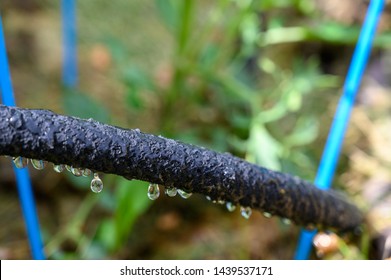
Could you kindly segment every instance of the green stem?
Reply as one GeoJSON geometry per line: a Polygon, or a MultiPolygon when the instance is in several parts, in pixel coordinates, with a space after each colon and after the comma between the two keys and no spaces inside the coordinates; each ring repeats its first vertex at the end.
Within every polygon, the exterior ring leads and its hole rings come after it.
{"type": "Polygon", "coordinates": [[[184,0],[179,10],[180,16],[179,25],[177,29],[176,40],[177,44],[175,53],[173,58],[174,62],[173,64],[175,68],[174,70],[173,79],[171,87],[167,92],[165,97],[163,101],[163,107],[161,121],[162,119],[162,131],[168,135],[173,129],[173,118],[176,117],[172,114],[174,110],[174,105],[180,96],[185,90],[184,88],[185,72],[184,67],[187,58],[186,55],[186,51],[191,31],[191,24],[192,20],[194,3],[193,0],[184,0]]]}
{"type": "Polygon", "coordinates": [[[71,221],[65,226],[65,230],[62,230],[55,235],[52,239],[46,246],[45,250],[48,256],[53,255],[59,248],[63,242],[69,238],[78,242],[81,240],[83,235],[81,230],[84,223],[87,218],[93,207],[98,201],[98,196],[95,194],[89,194],[85,199],[71,221]]]}

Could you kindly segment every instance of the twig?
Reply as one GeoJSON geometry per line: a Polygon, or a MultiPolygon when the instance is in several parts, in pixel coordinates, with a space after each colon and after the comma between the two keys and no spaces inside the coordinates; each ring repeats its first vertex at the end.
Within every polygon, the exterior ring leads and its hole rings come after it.
{"type": "Polygon", "coordinates": [[[59,115],[47,110],[32,110],[0,105],[0,155],[18,156],[49,161],[55,164],[66,164],[95,171],[120,175],[128,179],[137,179],[180,189],[187,192],[198,193],[208,196],[213,200],[229,202],[244,207],[248,207],[289,219],[298,224],[326,228],[333,228],[343,232],[355,230],[363,221],[363,216],[357,208],[335,193],[318,189],[310,183],[293,176],[254,165],[227,153],[221,154],[207,149],[161,137],[143,133],[138,130],[129,130],[100,123],[91,119],[87,120],[59,115]]]}

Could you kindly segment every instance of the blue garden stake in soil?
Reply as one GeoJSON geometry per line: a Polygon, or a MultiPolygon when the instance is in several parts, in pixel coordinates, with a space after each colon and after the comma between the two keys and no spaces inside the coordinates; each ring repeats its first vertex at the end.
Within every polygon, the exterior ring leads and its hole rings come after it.
{"type": "MultiPolygon", "coordinates": [[[[17,181],[17,186],[23,214],[25,221],[30,246],[32,253],[33,259],[45,259],[43,248],[43,244],[41,238],[38,218],[31,184],[27,168],[20,169],[13,166],[17,181]]],[[[2,24],[2,19],[0,15],[0,82],[3,104],[10,106],[15,106],[15,102],[13,92],[10,73],[7,59],[5,42],[2,24]]]]}
{"type": "Polygon", "coordinates": [[[77,56],[76,43],[77,39],[76,26],[76,5],[75,0],[62,0],[61,6],[62,18],[63,49],[63,54],[62,77],[63,83],[66,87],[70,88],[74,88],[77,84],[78,80],[77,65],[77,56]]]}
{"type": "MultiPolygon", "coordinates": [[[[334,175],[340,151],[352,108],[354,104],[355,97],[361,82],[361,79],[369,57],[373,40],[376,30],[377,24],[385,4],[385,0],[372,0],[369,5],[365,21],[362,28],[353,56],[344,85],[343,93],[339,102],[320,163],[315,181],[315,185],[322,189],[329,189],[334,175]]],[[[316,231],[310,231],[302,230],[299,240],[295,255],[295,259],[301,260],[308,259],[312,247],[311,243],[316,231]]]]}

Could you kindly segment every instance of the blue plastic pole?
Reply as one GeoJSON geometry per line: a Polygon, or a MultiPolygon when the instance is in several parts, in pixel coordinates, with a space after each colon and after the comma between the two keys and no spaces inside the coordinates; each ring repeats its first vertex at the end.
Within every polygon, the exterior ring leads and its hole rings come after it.
{"type": "MultiPolygon", "coordinates": [[[[342,95],[337,108],[318,170],[315,181],[315,185],[322,189],[329,189],[334,175],[343,140],[354,102],[370,53],[378,22],[385,4],[385,0],[372,0],[369,5],[366,17],[355,49],[345,82],[342,95]]],[[[308,259],[312,246],[312,240],[317,231],[310,231],[302,230],[301,233],[295,255],[295,259],[299,260],[308,259]]]]}
{"type": "MultiPolygon", "coordinates": [[[[17,186],[23,214],[26,226],[31,251],[34,259],[45,259],[42,240],[41,238],[39,224],[32,188],[27,168],[19,169],[14,166],[14,170],[17,181],[17,186]]],[[[1,16],[0,17],[0,82],[3,104],[10,106],[15,106],[15,101],[12,86],[11,77],[7,60],[6,49],[1,16]]]]}
{"type": "Polygon", "coordinates": [[[77,57],[77,44],[76,21],[76,4],[75,0],[62,0],[61,8],[62,16],[62,23],[63,45],[63,54],[62,77],[63,83],[66,87],[73,88],[77,86],[78,80],[77,57]]]}

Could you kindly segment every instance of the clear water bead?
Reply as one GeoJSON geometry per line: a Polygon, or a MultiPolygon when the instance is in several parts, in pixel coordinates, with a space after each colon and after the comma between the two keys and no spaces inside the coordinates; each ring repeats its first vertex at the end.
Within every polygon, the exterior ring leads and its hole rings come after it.
{"type": "Polygon", "coordinates": [[[82,170],[82,176],[87,177],[91,175],[92,171],[91,170],[86,168],[87,169],[82,170]]]}
{"type": "Polygon", "coordinates": [[[20,113],[18,113],[11,116],[11,118],[9,120],[10,124],[14,127],[16,128],[20,128],[23,124],[23,121],[21,116],[20,113]]]}
{"type": "Polygon", "coordinates": [[[99,177],[98,173],[94,173],[94,177],[91,182],[90,186],[91,190],[95,193],[100,193],[103,189],[103,183],[101,179],[99,177]]]}
{"type": "Polygon", "coordinates": [[[65,166],[62,164],[58,164],[60,165],[53,165],[53,167],[54,171],[60,173],[65,170],[65,166]]]}
{"type": "Polygon", "coordinates": [[[176,196],[177,192],[178,192],[177,188],[173,187],[166,187],[165,190],[165,194],[170,197],[172,197],[176,196]]]}
{"type": "Polygon", "coordinates": [[[71,172],[74,176],[78,177],[83,175],[82,174],[83,170],[79,168],[77,168],[71,167],[71,172]]]}
{"type": "Polygon", "coordinates": [[[188,199],[192,194],[193,193],[188,193],[180,189],[178,189],[178,192],[181,197],[185,199],[188,199]]]}
{"type": "Polygon", "coordinates": [[[263,212],[263,216],[266,218],[271,218],[272,216],[272,214],[268,212],[263,212]]]}
{"type": "Polygon", "coordinates": [[[283,224],[288,225],[292,224],[291,223],[291,220],[287,218],[282,218],[281,220],[283,224]]]}
{"type": "Polygon", "coordinates": [[[241,213],[242,217],[246,218],[244,219],[249,219],[252,213],[252,209],[249,207],[241,207],[241,213]]]}
{"type": "Polygon", "coordinates": [[[28,164],[28,159],[23,157],[17,156],[19,157],[14,157],[13,160],[14,163],[17,168],[23,168],[27,166],[28,164]]]}
{"type": "Polygon", "coordinates": [[[226,205],[226,207],[229,212],[233,212],[236,208],[236,206],[231,202],[227,202],[226,205]]]}
{"type": "Polygon", "coordinates": [[[46,162],[42,160],[32,159],[31,158],[31,163],[34,168],[38,170],[43,170],[45,166],[46,162]]]}
{"type": "Polygon", "coordinates": [[[151,183],[148,187],[148,191],[147,192],[148,198],[152,200],[156,200],[160,195],[160,191],[159,186],[160,185],[151,183]]]}

